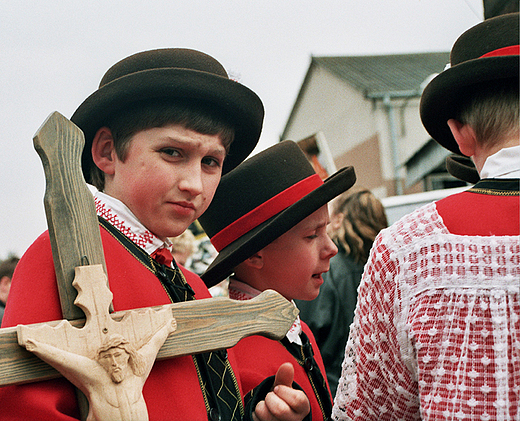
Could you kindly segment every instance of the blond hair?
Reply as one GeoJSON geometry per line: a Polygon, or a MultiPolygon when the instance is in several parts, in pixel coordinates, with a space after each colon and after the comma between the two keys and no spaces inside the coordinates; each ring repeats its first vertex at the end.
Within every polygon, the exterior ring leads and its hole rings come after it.
{"type": "Polygon", "coordinates": [[[178,252],[191,254],[197,251],[196,240],[194,235],[191,230],[188,229],[178,236],[169,238],[172,243],[172,248],[174,252],[178,252]]]}
{"type": "Polygon", "coordinates": [[[501,80],[494,83],[483,84],[467,95],[460,108],[458,119],[462,123],[467,124],[473,128],[475,132],[477,142],[481,145],[489,147],[496,145],[503,139],[515,136],[519,137],[519,89],[518,80],[501,80]]]}
{"type": "Polygon", "coordinates": [[[364,189],[362,190],[345,192],[333,202],[332,211],[332,215],[342,214],[342,221],[338,228],[331,234],[331,238],[345,249],[347,255],[351,255],[355,261],[361,264],[365,264],[368,258],[373,242],[379,231],[388,226],[386,214],[382,203],[368,190],[364,189]]]}

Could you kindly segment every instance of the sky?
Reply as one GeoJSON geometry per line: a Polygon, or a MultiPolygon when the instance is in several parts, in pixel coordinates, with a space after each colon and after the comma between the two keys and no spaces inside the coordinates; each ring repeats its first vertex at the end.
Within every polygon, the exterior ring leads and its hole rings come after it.
{"type": "Polygon", "coordinates": [[[266,111],[261,139],[253,154],[277,142],[283,130],[313,56],[348,56],[449,51],[459,34],[483,20],[482,0],[225,0],[192,0],[188,2],[175,0],[44,0],[0,1],[0,260],[11,254],[21,255],[47,227],[43,205],[45,181],[41,162],[33,146],[32,138],[49,114],[56,111],[69,118],[84,99],[94,91],[106,70],[124,57],[143,50],[168,47],[192,48],[208,53],[221,62],[231,76],[257,93],[262,100],[266,111]]]}

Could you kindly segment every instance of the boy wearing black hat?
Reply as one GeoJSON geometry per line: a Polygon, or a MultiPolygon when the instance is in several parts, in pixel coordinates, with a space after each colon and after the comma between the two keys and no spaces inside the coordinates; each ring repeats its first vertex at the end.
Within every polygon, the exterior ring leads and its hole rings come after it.
{"type": "MultiPolygon", "coordinates": [[[[297,144],[291,141],[284,141],[254,156],[223,177],[212,202],[199,221],[219,253],[202,276],[208,286],[214,285],[231,275],[229,283],[229,297],[235,299],[250,299],[267,289],[275,290],[288,299],[312,300],[317,297],[323,281],[322,276],[329,268],[329,261],[337,252],[337,247],[328,236],[326,228],[329,222],[327,203],[355,183],[355,175],[352,167],[344,168],[323,182],[297,144]]],[[[320,353],[310,329],[298,319],[282,342],[259,336],[251,336],[240,341],[234,348],[245,393],[249,392],[267,376],[273,375],[280,364],[288,362],[293,364],[295,372],[294,380],[305,392],[310,399],[312,420],[328,420],[333,406],[320,353]]]]}
{"type": "Polygon", "coordinates": [[[486,20],[463,33],[453,46],[449,67],[432,80],[423,92],[420,111],[423,124],[433,138],[450,151],[471,157],[479,174],[480,181],[466,191],[425,206],[406,216],[377,236],[358,291],[358,302],[346,349],[342,375],[335,398],[333,417],[339,420],[437,420],[442,419],[501,420],[517,420],[519,416],[520,388],[520,203],[519,76],[519,16],[515,13],[486,20]]]}
{"type": "MultiPolygon", "coordinates": [[[[104,75],[99,88],[78,107],[71,119],[85,134],[85,147],[82,160],[82,169],[87,182],[98,188],[95,197],[114,309],[118,311],[211,297],[208,290],[198,276],[177,266],[171,256],[171,243],[167,238],[181,234],[209,205],[222,175],[238,165],[254,148],[259,138],[263,117],[263,107],[259,98],[246,87],[230,79],[220,63],[206,54],[189,49],[160,49],[135,54],[117,63],[104,75]]],[[[156,362],[143,389],[150,420],[240,420],[252,416],[251,411],[244,410],[239,383],[233,369],[234,361],[233,352],[211,352],[156,362]]],[[[3,322],[4,327],[62,319],[58,297],[49,236],[46,231],[28,250],[20,261],[3,322]]],[[[0,389],[0,419],[39,419],[68,420],[79,416],[73,387],[63,379],[0,389]]],[[[280,393],[272,393],[256,415],[256,419],[269,419],[271,405],[292,404],[295,410],[283,406],[280,417],[304,418],[308,403],[303,393],[284,386],[287,382],[280,384],[280,393]]]]}

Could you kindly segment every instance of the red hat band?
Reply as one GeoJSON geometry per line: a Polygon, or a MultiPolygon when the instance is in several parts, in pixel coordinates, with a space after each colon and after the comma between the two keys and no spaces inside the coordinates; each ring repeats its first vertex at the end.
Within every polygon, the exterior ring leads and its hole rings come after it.
{"type": "Polygon", "coordinates": [[[216,249],[219,252],[234,241],[253,229],[298,201],[323,184],[323,181],[318,174],[313,174],[279,193],[257,207],[253,209],[220,231],[211,238],[211,242],[216,249]]]}
{"type": "Polygon", "coordinates": [[[519,55],[520,51],[520,45],[512,45],[514,46],[510,46],[497,49],[487,53],[481,56],[480,58],[493,57],[500,56],[519,55]]]}

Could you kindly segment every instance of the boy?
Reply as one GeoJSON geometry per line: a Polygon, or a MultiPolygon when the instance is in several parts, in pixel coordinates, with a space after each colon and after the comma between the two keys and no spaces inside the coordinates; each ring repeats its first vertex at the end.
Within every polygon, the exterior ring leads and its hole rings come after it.
{"type": "MultiPolygon", "coordinates": [[[[236,299],[250,299],[267,289],[275,290],[288,299],[312,300],[317,297],[323,280],[321,275],[329,270],[329,259],[337,253],[337,248],[327,234],[329,220],[327,202],[351,187],[355,181],[353,167],[344,168],[323,182],[297,144],[291,141],[284,141],[250,158],[222,179],[212,203],[199,221],[219,253],[202,277],[208,286],[214,285],[231,275],[229,283],[229,297],[236,299]]],[[[311,403],[312,420],[328,420],[333,406],[320,353],[310,329],[298,320],[282,342],[259,336],[253,336],[243,339],[234,348],[245,392],[249,392],[266,376],[273,375],[280,364],[290,361],[295,367],[295,382],[305,391],[311,403]]]]}
{"type": "Polygon", "coordinates": [[[471,157],[481,177],[474,187],[418,209],[379,234],[375,242],[358,291],[358,300],[333,411],[334,419],[363,420],[437,420],[441,419],[492,420],[518,420],[520,396],[520,283],[520,221],[519,56],[519,17],[517,13],[486,20],[462,34],[452,48],[449,68],[434,78],[424,90],[421,101],[421,118],[426,129],[435,140],[450,151],[471,157]]]}
{"type": "MultiPolygon", "coordinates": [[[[221,176],[242,161],[253,149],[258,141],[263,119],[263,107],[258,97],[246,87],[229,79],[222,65],[207,54],[187,49],[160,49],[135,54],[117,63],[104,75],[99,88],[78,107],[71,119],[84,131],[86,143],[82,163],[85,180],[99,189],[95,197],[114,309],[123,310],[211,297],[199,277],[179,267],[172,260],[169,237],[180,235],[209,205],[221,176]]],[[[237,420],[251,418],[253,408],[243,408],[239,380],[232,367],[235,363],[233,353],[211,352],[156,362],[143,389],[150,420],[237,420]]],[[[61,319],[49,235],[45,232],[28,250],[20,262],[4,318],[4,327],[61,319]]],[[[66,380],[59,380],[0,389],[0,419],[41,419],[64,420],[79,417],[73,388],[66,380]]],[[[308,403],[303,393],[287,387],[286,368],[281,368],[282,383],[259,406],[255,419],[270,419],[270,410],[277,410],[282,420],[286,414],[304,416],[308,403]]]]}
{"type": "Polygon", "coordinates": [[[329,227],[329,234],[338,248],[338,253],[330,261],[329,271],[323,275],[324,283],[317,298],[311,301],[296,301],[300,317],[309,327],[313,333],[322,356],[332,396],[336,393],[338,380],[341,374],[341,367],[344,351],[354,314],[357,298],[357,290],[374,240],[379,231],[389,226],[383,204],[367,189],[351,189],[334,200],[331,207],[331,223],[329,227]]]}

